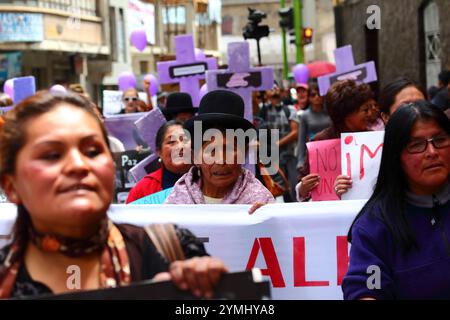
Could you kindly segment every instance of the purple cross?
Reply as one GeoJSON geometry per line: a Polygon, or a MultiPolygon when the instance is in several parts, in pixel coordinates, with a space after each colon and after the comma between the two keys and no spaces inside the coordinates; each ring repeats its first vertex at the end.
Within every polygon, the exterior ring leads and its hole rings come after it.
{"type": "Polygon", "coordinates": [[[333,83],[340,80],[351,79],[355,80],[358,83],[370,83],[378,80],[375,65],[376,64],[372,61],[358,65],[355,65],[351,44],[337,49],[334,52],[336,63],[336,73],[326,75],[318,78],[318,83],[321,97],[325,95],[330,87],[333,83]]]}
{"type": "Polygon", "coordinates": [[[175,37],[176,61],[158,62],[157,65],[157,71],[159,75],[160,84],[167,84],[180,83],[180,92],[185,92],[191,95],[194,107],[199,105],[199,88],[200,90],[199,80],[204,79],[206,71],[217,69],[217,62],[216,58],[195,59],[194,43],[192,35],[181,35],[175,37]]]}
{"type": "Polygon", "coordinates": [[[135,123],[139,133],[144,141],[146,142],[154,153],[156,149],[155,139],[156,141],[156,135],[159,128],[167,122],[166,119],[158,107],[154,108],[142,117],[138,119],[135,123]]]}
{"type": "Polygon", "coordinates": [[[0,113],[9,111],[13,109],[15,105],[16,105],[26,98],[35,94],[36,90],[35,79],[33,76],[14,78],[13,83],[14,93],[12,98],[14,105],[0,108],[0,113]]]}
{"type": "Polygon", "coordinates": [[[20,102],[30,96],[34,95],[36,91],[35,78],[32,76],[26,76],[28,77],[23,77],[15,78],[13,82],[14,93],[14,97],[13,100],[15,105],[19,104],[20,102]]]}
{"type": "Polygon", "coordinates": [[[248,42],[236,42],[228,44],[228,65],[230,67],[226,70],[221,70],[207,71],[206,75],[207,87],[208,91],[219,90],[228,90],[240,95],[244,101],[245,107],[245,113],[244,117],[248,120],[252,122],[253,120],[251,95],[253,91],[269,90],[273,87],[274,79],[272,67],[262,67],[252,68],[250,65],[250,54],[248,42]]]}

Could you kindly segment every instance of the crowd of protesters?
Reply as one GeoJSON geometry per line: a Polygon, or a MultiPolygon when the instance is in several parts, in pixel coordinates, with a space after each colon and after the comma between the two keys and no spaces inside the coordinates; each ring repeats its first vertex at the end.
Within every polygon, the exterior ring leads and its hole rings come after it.
{"type": "MultiPolygon", "coordinates": [[[[378,94],[368,85],[349,80],[335,82],[324,96],[320,96],[315,80],[283,89],[275,82],[271,90],[253,95],[253,123],[244,117],[244,100],[232,92],[219,90],[206,93],[197,109],[188,93],[160,93],[154,107],[150,96],[142,102],[136,89],[130,88],[122,93],[122,113],[148,112],[158,108],[168,122],[160,127],[155,138],[158,169],[147,174],[130,192],[126,203],[209,204],[251,204],[250,214],[261,206],[279,201],[290,202],[311,201],[311,192],[319,186],[321,176],[310,172],[307,142],[340,138],[341,133],[385,130],[381,163],[377,182],[373,194],[356,218],[348,235],[352,244],[349,269],[343,283],[345,299],[434,298],[450,297],[449,254],[450,216],[450,98],[450,72],[444,70],[439,76],[439,86],[427,92],[411,79],[401,78],[391,81],[378,94]],[[250,149],[251,141],[239,146],[233,139],[203,141],[195,137],[212,128],[223,134],[229,129],[261,129],[278,130],[279,138],[275,143],[279,151],[278,174],[284,187],[280,195],[262,178],[257,165],[254,173],[236,160],[250,149]],[[382,291],[366,290],[367,268],[370,264],[380,266],[382,291]],[[200,162],[182,163],[187,152],[200,162]],[[202,132],[194,131],[195,121],[202,122],[202,132]],[[216,162],[218,155],[233,162],[216,162]]],[[[170,263],[158,255],[155,247],[141,228],[112,223],[105,214],[112,201],[114,185],[114,170],[112,152],[124,152],[123,144],[106,132],[101,111],[80,86],[74,85],[65,93],[42,91],[24,100],[0,118],[0,173],[1,185],[9,201],[17,204],[18,212],[11,244],[0,250],[0,298],[67,292],[61,281],[65,276],[65,268],[57,268],[68,263],[80,265],[89,276],[83,283],[83,289],[108,288],[145,279],[170,279],[182,289],[190,289],[195,295],[211,297],[214,286],[227,269],[221,260],[209,257],[202,244],[195,241],[189,231],[175,227],[183,248],[198,248],[185,255],[187,260],[170,263]]],[[[334,191],[339,198],[353,186],[351,176],[339,175],[334,182],[334,191]]],[[[6,106],[13,104],[6,96],[0,96],[0,103],[6,106]]],[[[141,146],[146,149],[149,143],[143,141],[141,146]]],[[[149,82],[143,86],[148,92],[149,82]]]]}

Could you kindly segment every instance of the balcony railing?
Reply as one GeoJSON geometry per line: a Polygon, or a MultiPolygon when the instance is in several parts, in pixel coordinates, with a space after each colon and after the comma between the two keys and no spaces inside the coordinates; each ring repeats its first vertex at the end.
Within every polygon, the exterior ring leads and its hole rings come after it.
{"type": "Polygon", "coordinates": [[[89,16],[98,16],[97,7],[97,0],[1,0],[0,5],[12,5],[34,7],[57,10],[69,13],[74,15],[89,16]]]}

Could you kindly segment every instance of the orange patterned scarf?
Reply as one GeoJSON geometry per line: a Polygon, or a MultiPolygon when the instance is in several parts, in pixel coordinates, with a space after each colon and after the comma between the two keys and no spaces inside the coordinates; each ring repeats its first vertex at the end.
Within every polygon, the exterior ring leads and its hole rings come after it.
{"type": "MultiPolygon", "coordinates": [[[[101,288],[109,288],[126,285],[131,282],[130,265],[123,237],[118,228],[109,220],[106,221],[107,231],[107,239],[102,243],[100,261],[101,266],[100,271],[100,284],[101,288]]],[[[11,297],[15,282],[20,268],[23,262],[23,257],[18,257],[19,248],[17,243],[13,242],[6,258],[0,268],[0,298],[2,299],[11,297]]],[[[45,236],[39,236],[39,241],[34,240],[33,243],[40,243],[39,248],[45,251],[58,251],[64,254],[67,253],[67,242],[63,245],[54,237],[45,236]]],[[[86,253],[92,250],[91,245],[86,253]]],[[[66,255],[73,256],[71,254],[66,255]]]]}

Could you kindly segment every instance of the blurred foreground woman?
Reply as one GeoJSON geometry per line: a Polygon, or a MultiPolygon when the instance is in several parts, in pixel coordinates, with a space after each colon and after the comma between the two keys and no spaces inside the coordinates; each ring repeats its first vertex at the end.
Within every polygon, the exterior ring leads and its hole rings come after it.
{"type": "Polygon", "coordinates": [[[105,129],[87,101],[78,95],[42,92],[25,100],[6,116],[6,121],[0,132],[0,177],[2,186],[10,201],[18,205],[18,214],[13,233],[12,243],[0,250],[0,298],[31,296],[52,293],[56,294],[71,291],[67,284],[69,266],[78,266],[81,272],[80,289],[84,290],[122,286],[137,281],[154,278],[161,279],[172,279],[180,289],[190,289],[195,295],[210,297],[215,284],[226,269],[220,260],[208,256],[175,262],[169,266],[158,252],[142,228],[129,225],[115,224],[107,218],[107,210],[113,197],[114,179],[114,166],[105,129]]]}
{"type": "Polygon", "coordinates": [[[349,233],[351,245],[349,268],[342,285],[345,299],[450,299],[450,184],[449,180],[450,168],[450,121],[439,108],[425,101],[417,101],[401,107],[392,115],[386,127],[382,157],[377,183],[373,194],[355,220],[349,233]]]}

